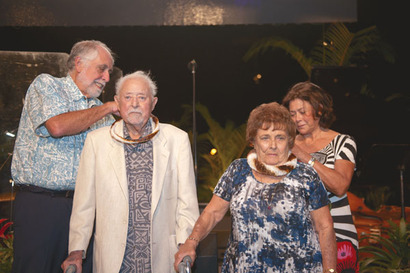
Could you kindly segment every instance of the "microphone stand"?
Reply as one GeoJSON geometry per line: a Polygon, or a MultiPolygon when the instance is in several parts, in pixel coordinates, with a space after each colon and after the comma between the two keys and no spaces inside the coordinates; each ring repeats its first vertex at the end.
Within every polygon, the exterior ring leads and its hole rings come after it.
{"type": "Polygon", "coordinates": [[[405,165],[404,163],[399,165],[401,166],[397,167],[399,168],[400,176],[400,181],[401,199],[401,214],[403,219],[406,220],[405,204],[404,193],[404,183],[403,174],[405,169],[405,165]]]}
{"type": "Polygon", "coordinates": [[[195,88],[196,86],[195,81],[195,77],[197,65],[196,61],[194,59],[188,63],[188,68],[191,70],[193,79],[192,78],[193,86],[193,117],[192,115],[193,121],[193,145],[194,161],[194,165],[195,181],[197,184],[197,151],[196,144],[197,140],[196,139],[197,135],[196,128],[196,92],[195,88]]]}

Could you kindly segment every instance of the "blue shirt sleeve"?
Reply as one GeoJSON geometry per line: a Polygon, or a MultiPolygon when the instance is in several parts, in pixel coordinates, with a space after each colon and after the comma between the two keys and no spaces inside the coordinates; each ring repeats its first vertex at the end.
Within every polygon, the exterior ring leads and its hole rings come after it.
{"type": "Polygon", "coordinates": [[[233,161],[223,174],[219,180],[214,190],[214,194],[229,202],[233,195],[236,186],[245,180],[240,178],[246,178],[246,174],[244,173],[245,159],[238,159],[233,161]]]}
{"type": "Polygon", "coordinates": [[[312,180],[308,182],[308,188],[307,186],[308,195],[307,193],[308,198],[309,210],[312,211],[320,208],[329,204],[329,200],[328,197],[327,192],[322,181],[320,180],[319,176],[315,171],[312,176],[312,180]]]}
{"type": "Polygon", "coordinates": [[[26,99],[27,100],[27,112],[32,122],[36,134],[42,137],[48,137],[50,135],[44,125],[47,120],[53,117],[69,111],[67,104],[71,100],[67,99],[67,95],[58,84],[59,83],[48,74],[40,74],[33,82],[29,88],[26,99]]]}

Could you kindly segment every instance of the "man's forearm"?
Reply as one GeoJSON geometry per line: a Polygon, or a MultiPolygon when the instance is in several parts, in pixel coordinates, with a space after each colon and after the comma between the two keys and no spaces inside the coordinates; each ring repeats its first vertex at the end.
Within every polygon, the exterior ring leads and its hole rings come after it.
{"type": "Polygon", "coordinates": [[[86,130],[93,124],[107,115],[112,113],[116,111],[115,107],[111,103],[115,102],[110,102],[102,105],[87,109],[83,110],[74,111],[61,114],[51,118],[45,123],[46,128],[53,137],[61,137],[70,135],[74,135],[82,132],[86,130]]]}

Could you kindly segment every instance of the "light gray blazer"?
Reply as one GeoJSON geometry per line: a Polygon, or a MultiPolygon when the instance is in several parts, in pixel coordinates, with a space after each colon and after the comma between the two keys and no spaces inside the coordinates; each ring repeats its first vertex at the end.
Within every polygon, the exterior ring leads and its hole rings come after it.
{"type": "MultiPolygon", "coordinates": [[[[86,250],[93,230],[93,225],[95,220],[95,229],[93,267],[93,272],[104,273],[118,273],[122,263],[126,245],[129,213],[128,191],[124,150],[123,144],[118,142],[112,138],[109,131],[110,127],[104,127],[89,133],[87,137],[81,157],[76,184],[70,225],[69,246],[69,252],[76,250],[86,250]]],[[[185,132],[171,125],[159,123],[159,132],[153,139],[153,169],[151,219],[151,262],[153,273],[175,272],[173,268],[174,255],[177,251],[177,243],[184,243],[191,232],[199,213],[191,148],[188,136],[185,132]]],[[[121,120],[116,128],[116,133],[122,136],[124,124],[121,120]]]]}

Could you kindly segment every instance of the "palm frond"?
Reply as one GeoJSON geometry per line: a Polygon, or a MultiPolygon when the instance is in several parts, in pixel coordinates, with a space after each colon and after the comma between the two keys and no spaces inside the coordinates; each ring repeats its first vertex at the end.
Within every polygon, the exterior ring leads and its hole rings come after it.
{"type": "Polygon", "coordinates": [[[303,50],[298,47],[288,40],[282,38],[276,37],[269,37],[271,38],[266,38],[254,43],[251,47],[247,52],[244,57],[243,56],[244,61],[248,61],[252,58],[256,57],[257,55],[265,53],[267,50],[272,49],[278,48],[284,50],[288,54],[295,60],[296,60],[308,76],[311,74],[312,63],[312,59],[308,57],[304,54],[303,50]]]}
{"type": "Polygon", "coordinates": [[[360,30],[355,33],[351,32],[343,23],[334,23],[329,26],[323,34],[322,38],[318,40],[308,56],[298,47],[288,40],[283,38],[277,37],[264,38],[254,43],[243,57],[244,61],[248,61],[260,54],[264,54],[267,50],[279,48],[283,50],[299,63],[301,67],[310,78],[311,70],[313,66],[344,66],[357,65],[357,61],[362,61],[370,52],[374,51],[381,54],[385,60],[392,63],[395,59],[394,53],[392,47],[382,41],[377,28],[373,26],[360,30]]]}
{"type": "Polygon", "coordinates": [[[200,179],[205,182],[209,189],[213,190],[220,177],[232,162],[234,160],[241,157],[244,153],[247,147],[245,136],[246,125],[245,124],[235,127],[234,122],[227,121],[224,128],[217,121],[213,119],[207,108],[203,105],[197,103],[197,109],[206,122],[209,128],[208,132],[199,136],[204,140],[205,140],[213,147],[217,149],[217,153],[215,155],[211,155],[207,152],[203,152],[200,156],[204,160],[205,166],[201,166],[198,174],[200,179]]]}
{"type": "Polygon", "coordinates": [[[340,23],[336,23],[331,25],[326,31],[323,36],[323,40],[319,40],[316,45],[312,50],[311,54],[314,61],[317,64],[333,66],[340,66],[345,65],[346,60],[348,51],[353,39],[354,35],[347,28],[344,24],[340,23]]]}

